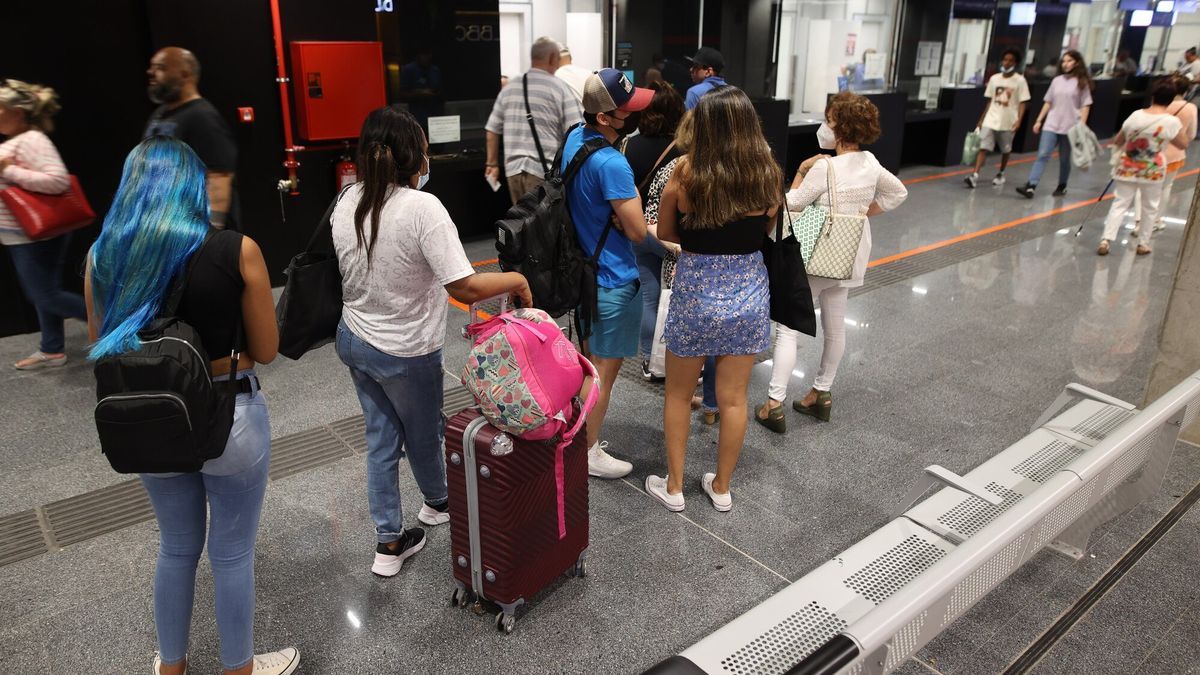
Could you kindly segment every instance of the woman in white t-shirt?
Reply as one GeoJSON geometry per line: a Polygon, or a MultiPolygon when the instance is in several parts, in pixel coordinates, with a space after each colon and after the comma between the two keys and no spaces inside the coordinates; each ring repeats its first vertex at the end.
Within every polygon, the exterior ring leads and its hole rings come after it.
{"type": "MultiPolygon", "coordinates": [[[[898,178],[882,166],[871,152],[860,149],[862,145],[873,143],[880,137],[879,110],[868,98],[843,91],[830,99],[825,115],[826,121],[817,132],[818,145],[823,149],[836,151],[836,157],[817,155],[802,162],[790,189],[785,196],[788,207],[794,215],[811,204],[828,204],[829,167],[833,168],[833,183],[839,214],[873,216],[896,208],[907,199],[907,190],[898,178]]],[[[830,391],[846,346],[845,316],[850,288],[863,285],[871,248],[871,230],[869,222],[864,227],[850,279],[840,280],[809,276],[808,281],[815,305],[819,306],[823,346],[820,363],[811,388],[802,398],[793,401],[794,411],[825,421],[830,419],[832,400],[830,391]]],[[[798,332],[776,323],[776,339],[767,401],[756,409],[755,418],[760,424],[779,434],[787,431],[783,406],[797,357],[798,332]]]]}
{"type": "MultiPolygon", "coordinates": [[[[1176,97],[1176,86],[1168,79],[1157,84],[1153,90],[1151,106],[1130,115],[1113,141],[1113,146],[1122,149],[1113,168],[1114,198],[1105,225],[1103,237],[1097,251],[1099,255],[1108,255],[1112,241],[1118,233],[1124,215],[1133,203],[1136,193],[1141,195],[1141,213],[1147,223],[1157,222],[1161,196],[1167,170],[1167,164],[1163,150],[1170,144],[1182,148],[1188,145],[1183,123],[1168,109],[1176,97]]],[[[1137,255],[1150,254],[1153,227],[1142,228],[1136,251],[1137,255]]]]}
{"type": "Polygon", "coordinates": [[[366,420],[368,499],[378,541],[372,572],[387,578],[399,573],[403,561],[424,547],[425,535],[421,527],[404,530],[398,481],[398,461],[405,455],[425,501],[417,520],[430,526],[448,522],[446,474],[443,453],[443,381],[442,356],[449,298],[468,304],[510,292],[526,306],[533,306],[526,279],[518,273],[475,273],[458,238],[457,229],[439,198],[421,191],[429,177],[428,143],[420,125],[409,112],[392,105],[371,112],[364,123],[358,146],[359,182],[345,191],[331,216],[333,239],[343,280],[343,312],[336,339],[336,352],[350,370],[366,420]]]}

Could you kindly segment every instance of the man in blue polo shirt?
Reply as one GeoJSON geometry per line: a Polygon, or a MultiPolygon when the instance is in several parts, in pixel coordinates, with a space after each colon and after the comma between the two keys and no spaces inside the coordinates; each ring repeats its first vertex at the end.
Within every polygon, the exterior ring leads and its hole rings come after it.
{"type": "Polygon", "coordinates": [[[701,47],[693,57],[687,58],[691,62],[690,73],[692,80],[695,84],[687,92],[685,102],[685,110],[691,110],[696,106],[700,98],[714,88],[728,84],[720,75],[725,65],[722,54],[715,49],[707,47],[701,47]]]}
{"type": "Polygon", "coordinates": [[[592,360],[599,372],[601,389],[598,402],[587,418],[589,475],[604,478],[620,478],[633,471],[630,463],[610,456],[598,440],[608,408],[613,385],[624,359],[638,356],[642,303],[639,275],[631,242],[642,242],[647,232],[640,197],[629,162],[611,144],[637,130],[638,118],[653,96],[653,91],[634,87],[620,71],[608,67],[589,76],[584,85],[583,102],[585,124],[573,130],[565,139],[560,170],[564,170],[586,141],[601,138],[610,144],[590,155],[567,188],[567,201],[581,247],[588,255],[595,251],[610,220],[614,224],[605,239],[598,263],[598,314],[590,321],[591,334],[588,345],[592,360]]]}

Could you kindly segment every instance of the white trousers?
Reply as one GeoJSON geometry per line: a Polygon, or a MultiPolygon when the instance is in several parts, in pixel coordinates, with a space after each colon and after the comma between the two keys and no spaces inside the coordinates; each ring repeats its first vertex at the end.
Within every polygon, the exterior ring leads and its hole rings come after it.
{"type": "MultiPolygon", "coordinates": [[[[846,340],[845,317],[848,301],[849,288],[840,286],[838,281],[809,276],[809,281],[815,307],[820,307],[820,318],[823,341],[823,349],[819,369],[814,380],[814,388],[820,391],[827,391],[831,389],[838,366],[845,352],[846,340]]],[[[775,323],[776,339],[773,355],[773,365],[768,394],[772,399],[781,402],[786,399],[789,381],[796,364],[798,343],[801,333],[775,323]]]]}
{"type": "Polygon", "coordinates": [[[1140,193],[1142,222],[1146,225],[1140,231],[1138,243],[1150,248],[1153,231],[1153,224],[1158,221],[1163,182],[1141,183],[1130,181],[1114,180],[1114,199],[1105,223],[1103,239],[1111,241],[1116,239],[1126,212],[1132,207],[1136,195],[1140,193]]]}
{"type": "MultiPolygon", "coordinates": [[[[1167,207],[1170,199],[1175,180],[1180,170],[1168,171],[1162,184],[1161,196],[1159,202],[1158,216],[1154,224],[1161,224],[1163,219],[1163,214],[1167,207]]],[[[1135,219],[1139,222],[1150,222],[1143,215],[1143,209],[1141,201],[1141,192],[1135,198],[1133,207],[1135,215],[1135,219]]]]}

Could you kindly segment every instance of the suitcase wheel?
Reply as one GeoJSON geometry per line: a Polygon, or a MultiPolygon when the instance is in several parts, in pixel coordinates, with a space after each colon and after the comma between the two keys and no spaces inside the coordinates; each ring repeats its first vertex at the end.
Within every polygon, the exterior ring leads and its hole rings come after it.
{"type": "Polygon", "coordinates": [[[464,608],[473,601],[473,593],[468,589],[460,587],[456,587],[452,594],[450,602],[451,607],[464,608]]]}
{"type": "Polygon", "coordinates": [[[515,615],[502,612],[497,612],[495,621],[496,629],[503,632],[506,634],[511,634],[515,627],[515,615]]]}
{"type": "Polygon", "coordinates": [[[581,578],[586,576],[586,562],[582,558],[574,564],[572,568],[567,571],[573,577],[581,578]]]}

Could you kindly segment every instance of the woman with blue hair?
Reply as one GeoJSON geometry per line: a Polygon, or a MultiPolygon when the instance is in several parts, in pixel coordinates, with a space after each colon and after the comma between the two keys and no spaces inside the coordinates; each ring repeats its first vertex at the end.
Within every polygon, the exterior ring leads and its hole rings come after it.
{"type": "Polygon", "coordinates": [[[175,315],[195,328],[208,355],[240,353],[237,373],[230,373],[230,357],[211,360],[212,380],[239,380],[233,426],[223,454],[206,462],[198,473],[141,475],[161,532],[154,584],[154,616],[159,647],[153,666],[156,675],[180,675],[188,672],[187,651],[197,565],[206,540],[214,579],[216,618],[224,673],[242,675],[288,675],[299,665],[299,653],[292,647],[260,656],[253,653],[253,625],[255,601],[254,548],[270,459],[270,426],[266,403],[253,368],[256,363],[269,363],[277,355],[278,339],[269,278],[261,251],[255,241],[231,230],[211,231],[204,165],[188,146],[176,140],[156,137],[142,142],[127,157],[119,187],[99,237],[88,256],[85,289],[92,360],[138,349],[138,333],[158,316],[174,279],[186,273],[183,295],[175,315]]]}

